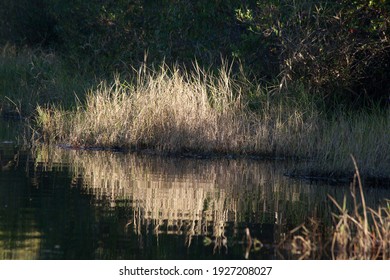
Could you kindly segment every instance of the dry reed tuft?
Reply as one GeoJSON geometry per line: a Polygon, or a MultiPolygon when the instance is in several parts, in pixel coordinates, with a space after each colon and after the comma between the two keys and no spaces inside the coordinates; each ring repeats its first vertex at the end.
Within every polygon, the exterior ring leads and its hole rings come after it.
{"type": "Polygon", "coordinates": [[[381,259],[386,260],[390,259],[390,203],[388,201],[386,206],[378,207],[378,210],[373,210],[366,205],[362,182],[357,164],[355,158],[351,155],[355,170],[354,180],[351,184],[351,194],[353,205],[352,212],[347,207],[347,199],[345,195],[341,206],[332,196],[328,195],[329,198],[339,211],[338,215],[333,212],[334,226],[330,235],[319,230],[319,222],[314,219],[310,219],[310,226],[302,225],[292,230],[287,238],[281,242],[280,246],[286,246],[286,242],[290,241],[292,253],[298,255],[300,259],[316,258],[321,257],[325,253],[329,252],[333,259],[381,259]],[[358,195],[355,187],[358,186],[358,195]],[[331,244],[328,249],[327,243],[331,244]],[[326,242],[327,238],[331,242],[326,242]]]}
{"type": "Polygon", "coordinates": [[[388,202],[386,207],[379,207],[377,211],[366,206],[363,188],[358,167],[355,159],[352,155],[352,159],[355,167],[355,174],[353,182],[351,185],[351,192],[354,208],[350,214],[346,206],[346,198],[344,198],[343,205],[340,205],[333,197],[329,196],[331,200],[338,209],[340,213],[334,215],[336,223],[333,235],[331,251],[333,259],[390,259],[390,205],[388,202]],[[356,194],[356,184],[358,188],[359,195],[356,194]],[[360,199],[361,207],[358,203],[358,196],[360,199]]]}
{"type": "Polygon", "coordinates": [[[318,259],[322,255],[323,251],[323,233],[321,232],[321,228],[319,222],[315,219],[311,218],[309,221],[309,225],[302,224],[291,231],[289,234],[292,235],[291,246],[291,252],[296,255],[299,255],[299,259],[309,259],[307,258],[318,259]],[[297,231],[300,234],[294,235],[297,231]]]}
{"type": "Polygon", "coordinates": [[[88,93],[85,105],[79,104],[74,112],[66,112],[60,109],[52,110],[38,107],[37,123],[44,138],[66,143],[75,146],[114,146],[128,148],[141,148],[150,147],[163,152],[181,152],[186,151],[232,153],[252,153],[269,154],[274,152],[285,155],[288,151],[287,146],[298,149],[305,138],[303,133],[311,130],[311,123],[303,121],[311,118],[305,116],[306,113],[294,109],[289,113],[281,106],[263,109],[259,114],[251,112],[246,108],[242,96],[243,88],[233,81],[229,67],[223,67],[217,75],[210,74],[197,67],[195,72],[182,74],[177,68],[170,69],[164,65],[159,72],[147,71],[143,69],[137,72],[137,82],[133,85],[123,83],[117,78],[114,84],[110,86],[103,82],[97,89],[88,93]]]}
{"type": "Polygon", "coordinates": [[[74,111],[66,111],[59,108],[49,108],[37,107],[37,126],[41,136],[47,142],[61,143],[77,147],[117,147],[127,149],[141,149],[150,148],[163,153],[181,153],[185,152],[208,153],[251,154],[284,157],[297,157],[311,160],[307,169],[332,174],[335,170],[346,174],[350,169],[349,154],[353,152],[360,160],[359,165],[364,175],[386,177],[390,166],[390,144],[388,140],[388,131],[390,131],[390,109],[384,113],[373,114],[365,113],[352,117],[341,113],[333,120],[324,118],[305,92],[299,94],[304,97],[294,99],[292,94],[274,91],[260,87],[254,88],[247,79],[238,80],[234,78],[229,67],[224,65],[217,74],[208,72],[195,65],[193,73],[187,72],[174,67],[163,66],[157,71],[148,70],[145,66],[135,73],[135,82],[130,84],[117,78],[111,86],[104,82],[94,90],[88,92],[85,103],[79,102],[74,111]],[[258,102],[256,111],[249,109],[249,91],[254,91],[258,102]]]}

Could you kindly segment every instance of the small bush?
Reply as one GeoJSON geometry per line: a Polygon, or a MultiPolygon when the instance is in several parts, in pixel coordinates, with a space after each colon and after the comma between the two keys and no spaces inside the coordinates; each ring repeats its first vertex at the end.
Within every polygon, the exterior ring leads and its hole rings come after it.
{"type": "MultiPolygon", "coordinates": [[[[333,99],[346,100],[351,104],[360,98],[360,102],[369,98],[383,101],[388,99],[389,91],[385,85],[389,78],[390,68],[390,42],[388,38],[388,31],[390,6],[382,1],[346,1],[342,0],[333,2],[300,0],[293,3],[286,1],[262,1],[246,9],[238,11],[238,18],[250,28],[253,37],[261,39],[264,45],[269,49],[279,66],[279,78],[281,86],[287,85],[289,81],[302,81],[314,92],[319,92],[333,99]]],[[[257,55],[259,64],[265,59],[261,48],[257,55]]]]}

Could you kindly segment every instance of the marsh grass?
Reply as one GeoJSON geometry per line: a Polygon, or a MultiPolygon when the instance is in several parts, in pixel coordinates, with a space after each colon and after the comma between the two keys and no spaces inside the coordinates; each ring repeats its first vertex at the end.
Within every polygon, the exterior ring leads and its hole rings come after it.
{"type": "Polygon", "coordinates": [[[366,205],[366,199],[363,192],[363,186],[359,170],[355,158],[352,156],[355,172],[351,187],[352,209],[347,208],[347,198],[345,195],[342,203],[338,202],[333,196],[327,195],[339,213],[332,213],[333,219],[333,226],[329,232],[325,232],[319,221],[315,219],[311,219],[308,225],[303,224],[291,231],[289,237],[283,241],[290,240],[291,243],[292,253],[298,255],[300,259],[321,258],[328,253],[334,259],[381,259],[386,260],[390,259],[390,204],[388,200],[385,206],[379,206],[377,210],[372,209],[366,205]]]}
{"type": "Polygon", "coordinates": [[[37,111],[37,124],[44,138],[66,143],[75,146],[97,146],[131,148],[153,148],[161,152],[173,153],[190,151],[199,152],[236,153],[287,154],[291,148],[299,149],[304,139],[303,133],[313,130],[312,121],[314,112],[308,112],[293,108],[284,108],[282,102],[276,106],[264,105],[259,113],[249,111],[246,105],[243,86],[235,82],[228,67],[222,68],[218,74],[208,73],[198,67],[191,74],[183,73],[177,68],[170,68],[163,66],[158,72],[142,69],[136,73],[137,77],[135,84],[129,84],[117,78],[111,86],[104,82],[94,91],[90,91],[87,95],[85,104],[79,103],[76,109],[71,112],[62,110],[39,107],[37,111]]]}
{"type": "Polygon", "coordinates": [[[352,114],[340,113],[340,115],[329,121],[322,123],[318,136],[321,147],[317,149],[319,155],[316,169],[331,173],[336,171],[345,173],[354,168],[350,159],[350,154],[355,155],[362,175],[382,177],[389,178],[390,162],[390,141],[388,141],[390,134],[390,109],[386,111],[368,112],[359,112],[352,114]]]}
{"type": "Polygon", "coordinates": [[[90,86],[90,80],[86,79],[85,75],[77,75],[55,53],[39,49],[23,48],[18,48],[12,45],[7,44],[0,48],[0,112],[4,115],[13,115],[26,116],[32,113],[38,104],[48,104],[55,103],[65,107],[69,107],[74,104],[75,94],[82,96],[86,88],[90,86]]]}
{"type": "Polygon", "coordinates": [[[386,206],[382,206],[375,210],[366,206],[365,197],[363,193],[363,187],[359,170],[357,166],[356,160],[352,157],[355,169],[354,181],[351,185],[351,195],[354,207],[350,213],[346,206],[346,199],[345,197],[342,205],[336,201],[333,197],[329,197],[338,210],[340,214],[334,214],[335,226],[332,241],[332,245],[331,250],[333,259],[390,259],[390,205],[388,201],[386,206]]]}
{"type": "Polygon", "coordinates": [[[302,168],[304,173],[325,173],[329,176],[335,176],[337,172],[344,175],[350,170],[349,154],[354,153],[360,160],[359,164],[364,175],[387,177],[390,166],[390,160],[388,134],[390,130],[390,111],[375,113],[364,112],[350,116],[344,112],[335,112],[331,118],[326,116],[318,107],[317,102],[303,87],[290,87],[288,91],[281,91],[275,88],[266,88],[254,85],[244,78],[233,75],[230,67],[226,64],[216,73],[207,72],[195,64],[193,71],[186,71],[177,67],[161,66],[157,71],[142,67],[133,73],[131,84],[117,76],[113,83],[102,82],[97,88],[89,91],[84,102],[79,101],[74,110],[65,110],[60,107],[49,107],[41,106],[37,108],[36,127],[42,139],[48,142],[65,144],[75,147],[112,147],[133,150],[153,149],[159,153],[168,154],[196,153],[235,154],[280,157],[292,157],[305,160],[302,168]],[[249,109],[257,99],[256,109],[249,109]]]}

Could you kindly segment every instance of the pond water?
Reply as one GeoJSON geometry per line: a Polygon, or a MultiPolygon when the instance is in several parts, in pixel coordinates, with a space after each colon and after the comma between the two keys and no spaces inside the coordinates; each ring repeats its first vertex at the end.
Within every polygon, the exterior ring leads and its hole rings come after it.
{"type": "MultiPolygon", "coordinates": [[[[10,121],[0,121],[0,259],[245,259],[280,259],[298,257],[276,247],[289,231],[312,217],[316,217],[331,224],[331,213],[335,211],[327,196],[328,193],[341,202],[344,195],[350,192],[349,185],[329,185],[286,178],[283,174],[292,168],[294,164],[281,161],[259,161],[244,159],[193,159],[149,156],[99,151],[68,150],[55,147],[44,146],[26,149],[17,144],[18,127],[21,123],[10,121]],[[249,233],[252,241],[252,247],[248,246],[249,233]]],[[[366,188],[367,204],[374,207],[390,196],[390,191],[385,188],[366,188]]]]}

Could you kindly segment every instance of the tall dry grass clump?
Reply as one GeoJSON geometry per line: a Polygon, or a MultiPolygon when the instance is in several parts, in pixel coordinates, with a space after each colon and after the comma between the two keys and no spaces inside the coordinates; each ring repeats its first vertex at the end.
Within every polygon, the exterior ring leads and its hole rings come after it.
{"type": "Polygon", "coordinates": [[[327,176],[349,173],[350,167],[349,154],[353,153],[357,156],[362,173],[370,176],[387,177],[390,166],[390,142],[388,141],[390,128],[390,110],[376,113],[365,112],[360,114],[344,112],[336,108],[332,118],[324,116],[312,95],[305,89],[291,86],[287,92],[254,85],[244,77],[237,78],[231,74],[231,68],[224,66],[216,74],[206,71],[195,65],[193,72],[163,65],[157,72],[144,67],[135,73],[131,84],[117,77],[111,85],[103,81],[97,88],[89,91],[84,102],[79,102],[74,110],[66,111],[60,108],[38,107],[36,120],[39,134],[47,142],[51,141],[76,147],[117,147],[127,149],[151,149],[165,153],[217,153],[266,155],[310,159],[303,172],[323,173],[327,176]]]}
{"type": "Polygon", "coordinates": [[[307,142],[308,137],[303,134],[312,131],[312,122],[305,122],[305,119],[313,119],[312,116],[307,117],[306,112],[293,108],[288,110],[279,104],[275,106],[266,105],[259,113],[250,112],[244,102],[243,93],[245,85],[234,80],[228,67],[222,67],[218,74],[212,74],[203,70],[196,66],[194,71],[190,73],[181,71],[177,68],[162,66],[159,71],[153,71],[143,68],[138,71],[136,81],[132,84],[121,82],[118,77],[111,86],[104,82],[95,90],[88,93],[85,104],[80,103],[73,112],[67,112],[59,108],[53,109],[39,107],[37,120],[38,126],[44,138],[76,146],[95,146],[133,148],[152,148],[164,152],[181,152],[185,151],[231,153],[252,153],[267,154],[276,153],[285,154],[293,148],[300,149],[302,142],[307,142]]]}

